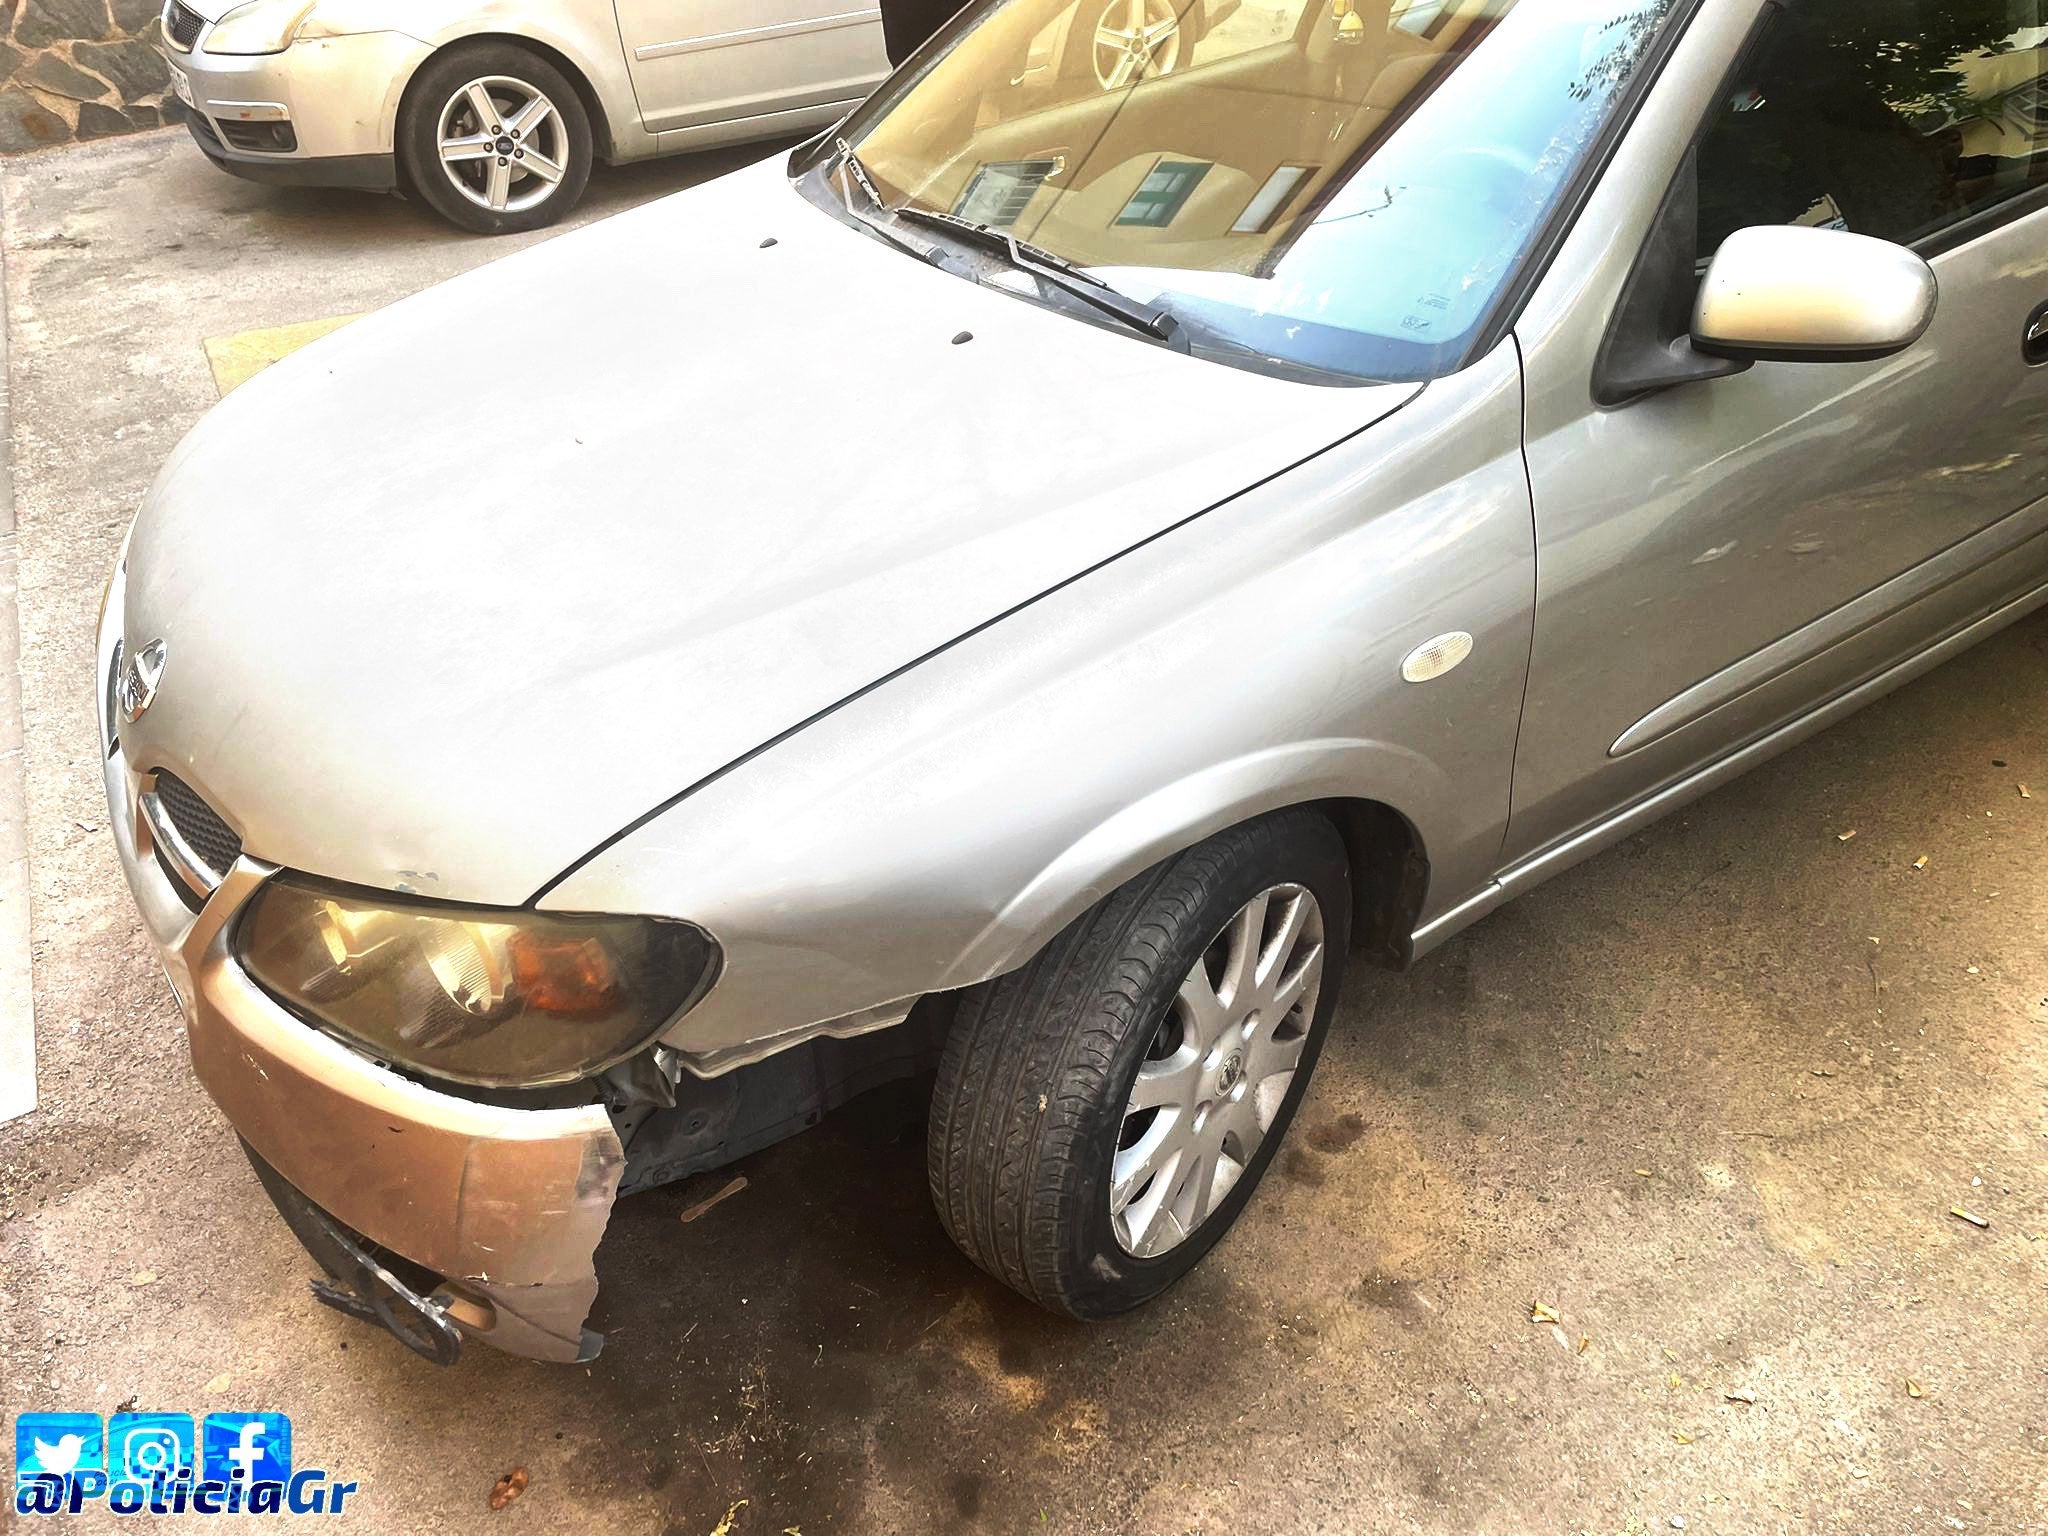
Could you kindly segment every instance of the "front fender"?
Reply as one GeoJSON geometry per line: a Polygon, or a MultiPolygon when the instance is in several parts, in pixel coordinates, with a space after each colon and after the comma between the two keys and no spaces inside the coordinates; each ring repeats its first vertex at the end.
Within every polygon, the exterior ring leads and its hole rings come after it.
{"type": "Polygon", "coordinates": [[[1533,524],[1521,458],[1519,369],[1510,345],[1375,425],[958,641],[718,774],[592,857],[548,890],[545,908],[663,913],[703,924],[726,951],[720,983],[666,1037],[703,1071],[761,1042],[792,1043],[822,1021],[839,1032],[889,1016],[888,1004],[981,981],[1017,965],[1123,878],[1225,826],[1280,806],[1330,799],[1374,800],[1399,812],[1427,847],[1432,876],[1424,920],[1476,891],[1497,871],[1529,646],[1534,584],[1533,524]],[[1475,639],[1469,660],[1426,686],[1402,681],[1402,661],[1423,642],[1457,629],[1475,639]]]}
{"type": "Polygon", "coordinates": [[[1075,918],[1119,886],[1164,859],[1230,827],[1266,813],[1310,802],[1368,799],[1397,809],[1405,805],[1438,805],[1450,791],[1443,769],[1428,757],[1389,741],[1325,738],[1270,747],[1217,763],[1163,786],[1108,817],[1055,855],[993,919],[956,960],[946,986],[966,985],[1015,968],[1075,918]]]}

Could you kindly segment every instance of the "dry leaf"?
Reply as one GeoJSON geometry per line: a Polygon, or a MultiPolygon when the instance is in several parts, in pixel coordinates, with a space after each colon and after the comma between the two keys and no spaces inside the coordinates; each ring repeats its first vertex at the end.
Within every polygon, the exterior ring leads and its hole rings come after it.
{"type": "Polygon", "coordinates": [[[735,1177],[713,1194],[685,1209],[680,1216],[681,1223],[689,1223],[701,1217],[718,1204],[745,1189],[749,1183],[745,1175],[735,1177]]]}
{"type": "Polygon", "coordinates": [[[1682,1377],[1678,1373],[1674,1372],[1668,1376],[1668,1386],[1674,1390],[1680,1389],[1683,1385],[1682,1377]]]}
{"type": "Polygon", "coordinates": [[[227,1389],[231,1382],[231,1377],[229,1373],[222,1373],[208,1380],[202,1390],[205,1395],[217,1395],[227,1389]]]}
{"type": "Polygon", "coordinates": [[[529,1483],[529,1474],[523,1466],[518,1466],[495,1483],[488,1500],[488,1507],[494,1511],[502,1510],[522,1495],[529,1483]]]}
{"type": "Polygon", "coordinates": [[[1590,1336],[1581,1336],[1576,1347],[1576,1353],[1583,1355],[1589,1349],[1591,1342],[1590,1336]]]}
{"type": "Polygon", "coordinates": [[[1923,870],[1928,867],[1930,860],[1930,856],[1924,854],[1913,862],[1912,867],[1916,870],[1923,870]]]}
{"type": "Polygon", "coordinates": [[[1561,1321],[1561,1314],[1550,1306],[1540,1301],[1536,1301],[1531,1304],[1530,1321],[1556,1324],[1561,1321]]]}
{"type": "Polygon", "coordinates": [[[1845,843],[1855,838],[1858,834],[1857,829],[1852,828],[1837,835],[1838,842],[1845,843]]]}
{"type": "Polygon", "coordinates": [[[1980,1229],[1987,1229],[1990,1225],[1989,1221],[1959,1206],[1950,1208],[1950,1214],[1980,1229]]]}
{"type": "Polygon", "coordinates": [[[158,1277],[155,1271],[146,1269],[137,1272],[131,1276],[131,1284],[135,1286],[146,1286],[155,1282],[158,1277]]]}
{"type": "Polygon", "coordinates": [[[710,1531],[709,1536],[731,1536],[734,1521],[739,1511],[748,1505],[749,1500],[743,1498],[730,1505],[723,1519],[710,1531]]]}
{"type": "Polygon", "coordinates": [[[1694,1443],[1693,1437],[1682,1431],[1673,1430],[1672,1437],[1675,1442],[1682,1445],[1688,1445],[1694,1443]]]}
{"type": "Polygon", "coordinates": [[[2031,794],[2028,786],[2024,784],[2017,785],[2019,796],[2024,799],[2031,799],[2031,794]]]}
{"type": "Polygon", "coordinates": [[[1754,1389],[1744,1387],[1729,1390],[1724,1393],[1725,1400],[1754,1405],[1757,1401],[1757,1395],[1754,1389]]]}
{"type": "Polygon", "coordinates": [[[1916,1399],[1921,1399],[1925,1395],[1922,1386],[1915,1380],[1908,1378],[1905,1383],[1909,1397],[1916,1399]]]}

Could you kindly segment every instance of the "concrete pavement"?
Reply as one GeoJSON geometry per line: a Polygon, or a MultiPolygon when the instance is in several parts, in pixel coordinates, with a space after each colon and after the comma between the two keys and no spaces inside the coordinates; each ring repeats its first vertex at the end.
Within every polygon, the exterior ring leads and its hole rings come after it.
{"type": "MultiPolygon", "coordinates": [[[[1195,1277],[1143,1314],[1092,1329],[1037,1315],[959,1259],[928,1210],[913,1097],[885,1093],[745,1165],[749,1187],[685,1227],[677,1216],[719,1179],[625,1202],[599,1254],[608,1349],[590,1369],[535,1366],[482,1351],[443,1373],[308,1300],[301,1258],[189,1071],[173,1004],[135,924],[102,823],[89,636],[119,533],[166,453],[215,396],[203,339],[372,308],[510,247],[458,237],[403,204],[241,185],[165,133],[3,162],[35,966],[44,1103],[0,1134],[0,1383],[10,1409],[277,1408],[293,1414],[301,1453],[364,1485],[345,1522],[362,1532],[644,1530],[703,1536],[736,1504],[731,1535],[891,1531],[1576,1533],[2048,1533],[2048,631],[2037,617],[1762,771],[1503,911],[1403,978],[1357,974],[1292,1146],[1241,1226],[1195,1277]],[[531,1484],[506,1511],[485,1511],[493,1480],[522,1465],[531,1484]]],[[[731,159],[598,174],[588,216],[691,183],[731,159]]]]}

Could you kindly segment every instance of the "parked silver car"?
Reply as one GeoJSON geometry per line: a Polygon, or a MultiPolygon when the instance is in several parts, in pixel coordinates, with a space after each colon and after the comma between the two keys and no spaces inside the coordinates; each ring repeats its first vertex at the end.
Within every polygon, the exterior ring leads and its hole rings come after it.
{"type": "Polygon", "coordinates": [[[260,181],[407,191],[464,228],[486,233],[531,229],[558,220],[580,199],[594,158],[615,162],[802,132],[840,117],[888,73],[888,44],[903,52],[945,18],[945,0],[889,0],[886,38],[884,8],[819,0],[619,0],[521,0],[168,0],[161,20],[173,91],[191,108],[190,129],[201,150],[221,169],[260,181]]]}
{"type": "Polygon", "coordinates": [[[1245,1209],[1306,1091],[1351,959],[1406,966],[1509,899],[2048,601],[2048,32],[2037,6],[1813,0],[1283,0],[1174,49],[1135,7],[1109,60],[1054,45],[1077,0],[1002,0],[949,25],[871,100],[799,152],[534,248],[351,325],[232,395],[179,446],[141,507],[101,624],[107,787],[121,859],[186,1013],[194,1064],[292,1224],[334,1276],[321,1293],[446,1360],[468,1336],[548,1359],[588,1356],[593,1253],[616,1195],[733,1160],[881,1080],[936,1068],[928,1169],[944,1226],[988,1272],[1057,1312],[1095,1318],[1143,1303],[1189,1269],[1245,1209]],[[472,396],[460,359],[518,315],[517,365],[472,396]]]}

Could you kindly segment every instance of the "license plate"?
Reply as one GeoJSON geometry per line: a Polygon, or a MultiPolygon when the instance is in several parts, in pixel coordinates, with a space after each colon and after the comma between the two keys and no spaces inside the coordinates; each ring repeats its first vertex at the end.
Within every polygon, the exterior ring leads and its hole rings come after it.
{"type": "Polygon", "coordinates": [[[189,76],[172,64],[169,68],[171,88],[178,99],[188,106],[195,105],[189,76]]]}

